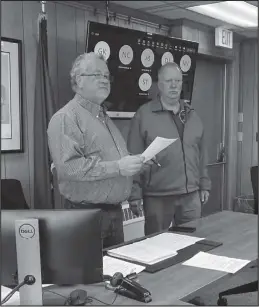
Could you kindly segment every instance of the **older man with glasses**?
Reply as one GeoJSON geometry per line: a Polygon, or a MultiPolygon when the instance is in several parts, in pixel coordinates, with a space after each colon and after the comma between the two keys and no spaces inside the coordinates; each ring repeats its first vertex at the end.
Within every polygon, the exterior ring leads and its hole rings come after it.
{"type": "Polygon", "coordinates": [[[74,98],[56,113],[51,118],[47,131],[50,151],[58,181],[60,193],[66,198],[65,207],[71,209],[83,208],[87,209],[99,207],[102,211],[102,231],[104,248],[124,242],[122,212],[121,203],[129,198],[132,187],[132,176],[140,172],[143,166],[143,158],[139,155],[129,155],[127,149],[125,141],[118,129],[106,113],[103,103],[110,93],[110,74],[104,58],[92,52],[79,55],[73,65],[70,73],[72,89],[76,92],[74,98]]]}

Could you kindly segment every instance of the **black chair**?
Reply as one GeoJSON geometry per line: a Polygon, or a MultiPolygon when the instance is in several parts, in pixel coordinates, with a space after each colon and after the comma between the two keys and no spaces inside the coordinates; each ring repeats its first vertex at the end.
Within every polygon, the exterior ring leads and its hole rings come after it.
{"type": "Polygon", "coordinates": [[[6,210],[30,209],[25,199],[21,183],[19,180],[13,179],[1,179],[1,209],[6,210]]]}
{"type": "MultiPolygon", "coordinates": [[[[227,300],[224,296],[229,295],[240,294],[252,292],[257,292],[258,290],[258,280],[253,282],[252,282],[236,287],[227,290],[219,293],[219,297],[218,302],[217,301],[218,306],[226,306],[228,305],[227,300]]],[[[251,179],[254,197],[254,213],[258,215],[258,166],[252,166],[250,170],[251,175],[251,179]]]]}
{"type": "Polygon", "coordinates": [[[219,298],[217,304],[219,306],[228,306],[227,299],[223,297],[229,295],[248,293],[251,292],[257,292],[258,290],[258,281],[253,281],[255,282],[246,283],[248,284],[243,285],[233,288],[227,290],[219,293],[219,298]]]}

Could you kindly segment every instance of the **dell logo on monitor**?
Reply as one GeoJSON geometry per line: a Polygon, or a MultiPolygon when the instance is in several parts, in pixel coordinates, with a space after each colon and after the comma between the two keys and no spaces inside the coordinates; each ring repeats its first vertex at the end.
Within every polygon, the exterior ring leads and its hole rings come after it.
{"type": "Polygon", "coordinates": [[[35,230],[33,226],[29,224],[24,224],[19,227],[19,233],[22,238],[28,239],[32,238],[35,234],[35,230]]]}

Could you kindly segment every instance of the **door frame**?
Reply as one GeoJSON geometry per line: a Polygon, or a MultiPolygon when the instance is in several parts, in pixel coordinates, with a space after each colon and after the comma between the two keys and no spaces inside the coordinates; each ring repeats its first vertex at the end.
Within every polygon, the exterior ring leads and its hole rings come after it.
{"type": "Polygon", "coordinates": [[[220,63],[224,65],[223,82],[223,99],[222,114],[223,118],[222,125],[222,132],[221,141],[225,149],[225,158],[224,162],[207,164],[210,166],[222,164],[221,173],[221,199],[220,210],[233,210],[234,206],[234,201],[236,196],[240,174],[238,164],[240,153],[240,142],[237,141],[238,123],[237,124],[238,113],[239,91],[239,47],[235,51],[235,55],[231,58],[220,57],[199,53],[197,55],[197,60],[208,60],[220,63]]]}

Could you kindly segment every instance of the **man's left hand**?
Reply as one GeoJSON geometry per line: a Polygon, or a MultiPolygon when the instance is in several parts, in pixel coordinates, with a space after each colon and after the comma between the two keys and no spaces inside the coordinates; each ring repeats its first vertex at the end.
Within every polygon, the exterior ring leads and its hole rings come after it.
{"type": "Polygon", "coordinates": [[[202,204],[206,204],[209,198],[209,191],[203,190],[200,191],[200,196],[202,204]]]}
{"type": "Polygon", "coordinates": [[[150,167],[155,163],[151,160],[148,161],[144,163],[143,164],[141,171],[141,172],[148,171],[146,170],[150,169],[150,167]]]}

